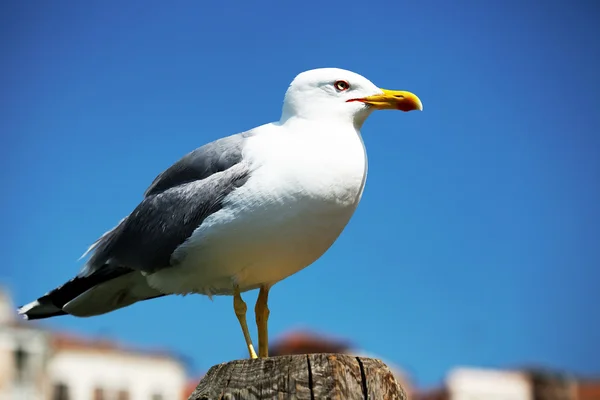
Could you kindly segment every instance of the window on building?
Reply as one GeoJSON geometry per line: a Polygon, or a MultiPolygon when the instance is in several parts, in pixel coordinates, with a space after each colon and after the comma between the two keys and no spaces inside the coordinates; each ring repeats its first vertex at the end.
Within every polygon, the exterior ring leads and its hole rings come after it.
{"type": "Polygon", "coordinates": [[[106,400],[105,390],[99,387],[97,387],[94,389],[93,396],[93,400],[106,400]]]}
{"type": "Polygon", "coordinates": [[[120,390],[117,395],[117,400],[128,400],[130,399],[128,391],[124,390],[120,390]]]}
{"type": "Polygon", "coordinates": [[[28,354],[20,345],[15,349],[14,354],[15,378],[18,383],[22,383],[28,380],[27,371],[29,360],[28,354]]]}
{"type": "Polygon", "coordinates": [[[54,383],[53,390],[52,400],[69,400],[69,393],[67,384],[61,383],[60,382],[55,384],[54,383]]]}

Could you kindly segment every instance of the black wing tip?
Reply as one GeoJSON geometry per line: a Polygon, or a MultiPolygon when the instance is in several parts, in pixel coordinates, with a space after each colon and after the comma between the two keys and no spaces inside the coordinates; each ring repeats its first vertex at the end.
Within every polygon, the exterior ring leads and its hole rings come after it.
{"type": "Polygon", "coordinates": [[[53,313],[41,314],[21,314],[22,318],[27,321],[31,321],[44,319],[56,317],[60,316],[69,315],[69,314],[62,310],[60,310],[53,313]]]}
{"type": "Polygon", "coordinates": [[[78,276],[59,286],[38,299],[18,308],[17,311],[25,320],[32,320],[49,318],[68,314],[62,308],[70,301],[96,285],[121,275],[127,271],[120,269],[107,271],[96,271],[88,276],[78,276]]]}
{"type": "Polygon", "coordinates": [[[49,318],[68,314],[61,309],[57,307],[46,297],[42,297],[28,304],[18,307],[17,312],[24,320],[36,320],[49,318]]]}

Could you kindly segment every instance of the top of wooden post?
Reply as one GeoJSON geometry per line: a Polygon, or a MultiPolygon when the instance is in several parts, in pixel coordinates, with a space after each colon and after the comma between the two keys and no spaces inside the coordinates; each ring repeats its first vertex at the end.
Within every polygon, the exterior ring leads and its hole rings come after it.
{"type": "Polygon", "coordinates": [[[201,381],[188,400],[255,400],[278,399],[317,400],[325,399],[372,400],[407,400],[407,396],[396,380],[389,368],[379,360],[342,354],[309,354],[271,357],[264,359],[250,359],[238,360],[213,366],[201,381]]]}

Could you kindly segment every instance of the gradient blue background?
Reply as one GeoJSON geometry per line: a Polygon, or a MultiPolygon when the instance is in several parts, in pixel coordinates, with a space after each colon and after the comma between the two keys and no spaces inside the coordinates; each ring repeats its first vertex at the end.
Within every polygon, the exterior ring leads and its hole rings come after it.
{"type": "MultiPolygon", "coordinates": [[[[362,129],[371,164],[363,201],[347,229],[328,253],[312,266],[274,287],[271,293],[271,338],[298,326],[349,338],[360,346],[406,368],[419,385],[436,384],[454,364],[508,367],[538,364],[584,374],[599,374],[600,305],[600,45],[599,4],[591,1],[403,1],[219,2],[134,0],[82,2],[2,1],[1,12],[0,112],[2,191],[0,198],[2,225],[0,281],[10,288],[18,304],[28,302],[70,278],[82,266],[76,260],[94,240],[132,210],[153,178],[184,154],[208,141],[278,119],[285,88],[297,73],[310,68],[333,66],[355,70],[382,87],[414,91],[424,102],[423,113],[380,112],[373,114],[362,129]]],[[[165,347],[189,356],[197,373],[216,363],[245,356],[243,339],[229,298],[190,297],[155,300],[89,320],[64,317],[43,322],[54,328],[110,337],[139,345],[165,347]]],[[[253,305],[256,292],[244,296],[253,305]]]]}

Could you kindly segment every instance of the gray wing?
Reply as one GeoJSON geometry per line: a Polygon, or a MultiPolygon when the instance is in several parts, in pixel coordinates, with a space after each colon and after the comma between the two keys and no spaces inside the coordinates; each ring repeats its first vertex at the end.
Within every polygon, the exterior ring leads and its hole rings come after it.
{"type": "Polygon", "coordinates": [[[131,214],[122,220],[117,226],[100,237],[89,249],[93,254],[77,276],[32,302],[19,308],[19,313],[29,319],[40,319],[69,314],[81,317],[104,314],[130,305],[137,302],[164,296],[164,294],[150,287],[141,272],[151,272],[171,266],[171,256],[175,249],[188,238],[204,219],[221,208],[223,199],[231,192],[245,183],[251,173],[243,160],[243,150],[246,139],[254,134],[250,131],[220,139],[194,150],[158,176],[147,190],[144,198],[131,214]]]}
{"type": "Polygon", "coordinates": [[[146,191],[144,196],[148,196],[160,193],[169,188],[186,183],[204,179],[217,172],[224,171],[239,163],[242,159],[242,148],[247,138],[255,134],[252,130],[220,139],[205,145],[189,153],[162,173],[158,175],[146,191]]]}
{"type": "Polygon", "coordinates": [[[170,266],[171,256],[175,249],[187,239],[206,217],[221,209],[223,199],[232,191],[245,183],[249,176],[250,171],[244,162],[242,153],[245,141],[254,134],[250,131],[220,139],[205,145],[189,153],[158,176],[146,191],[144,198],[131,214],[122,220],[119,225],[103,235],[90,249],[93,253],[81,272],[85,274],[92,272],[108,264],[122,266],[130,269],[151,272],[170,266]]]}

